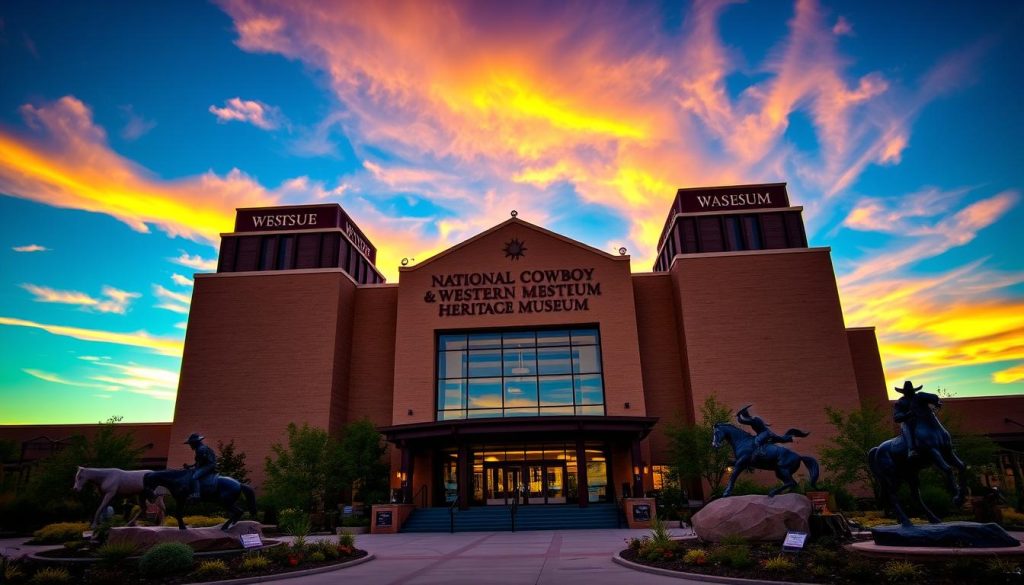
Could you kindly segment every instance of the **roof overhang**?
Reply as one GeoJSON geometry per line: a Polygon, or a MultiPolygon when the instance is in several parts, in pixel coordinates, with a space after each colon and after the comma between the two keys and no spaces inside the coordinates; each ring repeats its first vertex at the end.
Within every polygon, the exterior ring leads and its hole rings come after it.
{"type": "Polygon", "coordinates": [[[647,436],[657,421],[656,417],[606,416],[555,416],[547,417],[453,420],[382,427],[378,429],[390,443],[401,444],[409,441],[446,443],[450,444],[462,440],[474,442],[500,442],[517,441],[521,442],[565,440],[576,438],[614,440],[641,440],[647,436]]]}

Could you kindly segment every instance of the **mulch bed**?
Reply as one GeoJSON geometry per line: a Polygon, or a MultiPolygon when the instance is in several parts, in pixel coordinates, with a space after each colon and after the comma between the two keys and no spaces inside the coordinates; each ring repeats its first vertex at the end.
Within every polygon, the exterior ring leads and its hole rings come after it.
{"type": "Polygon", "coordinates": [[[636,549],[625,549],[619,554],[623,559],[640,564],[675,571],[738,578],[772,581],[845,585],[860,585],[866,583],[925,583],[929,585],[1002,584],[1024,584],[1024,568],[1020,559],[955,559],[944,561],[907,560],[915,566],[911,575],[892,568],[892,559],[870,558],[834,545],[808,545],[807,550],[799,553],[784,553],[785,557],[796,565],[794,569],[782,572],[765,570],[763,562],[781,555],[780,543],[716,545],[693,540],[678,541],[680,550],[670,558],[663,557],[656,560],[642,559],[636,549]],[[750,561],[749,566],[737,567],[715,560],[711,553],[724,546],[747,547],[750,561]],[[701,548],[712,556],[704,564],[684,563],[683,558],[687,551],[701,548]]]}

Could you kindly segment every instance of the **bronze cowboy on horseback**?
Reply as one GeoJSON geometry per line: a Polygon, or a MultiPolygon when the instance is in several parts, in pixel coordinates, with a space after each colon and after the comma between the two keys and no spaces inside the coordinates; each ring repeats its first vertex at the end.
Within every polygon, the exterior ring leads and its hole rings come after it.
{"type": "Polygon", "coordinates": [[[195,452],[195,464],[190,466],[186,464],[186,469],[192,469],[192,472],[189,485],[192,493],[188,496],[190,501],[200,501],[200,484],[202,479],[214,474],[216,469],[216,456],[212,448],[202,443],[205,437],[197,433],[192,433],[185,441],[195,452]]]}
{"type": "Polygon", "coordinates": [[[753,444],[754,446],[754,458],[764,455],[766,446],[775,443],[787,443],[792,442],[794,436],[802,438],[809,436],[809,433],[796,428],[792,428],[786,431],[782,436],[775,433],[769,428],[771,425],[764,422],[762,418],[750,415],[748,410],[753,404],[749,404],[741,408],[737,413],[737,419],[740,423],[751,427],[756,434],[753,444]]]}

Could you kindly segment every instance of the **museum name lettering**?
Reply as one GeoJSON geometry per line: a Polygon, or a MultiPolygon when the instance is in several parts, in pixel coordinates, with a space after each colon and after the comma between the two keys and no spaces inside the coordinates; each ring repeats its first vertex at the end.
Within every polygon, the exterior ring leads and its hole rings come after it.
{"type": "Polygon", "coordinates": [[[293,214],[256,215],[252,217],[253,224],[255,228],[274,227],[307,227],[316,226],[318,218],[316,213],[297,213],[293,214]]]}
{"type": "Polygon", "coordinates": [[[771,205],[771,193],[741,193],[739,194],[711,195],[698,195],[696,198],[701,208],[736,207],[763,205],[771,205]]]}
{"type": "Polygon", "coordinates": [[[578,311],[589,311],[591,297],[601,296],[601,284],[594,281],[594,268],[574,268],[570,269],[525,270],[516,274],[511,271],[494,272],[441,274],[432,276],[432,289],[425,294],[424,301],[438,304],[438,317],[510,314],[521,314],[578,311]]]}

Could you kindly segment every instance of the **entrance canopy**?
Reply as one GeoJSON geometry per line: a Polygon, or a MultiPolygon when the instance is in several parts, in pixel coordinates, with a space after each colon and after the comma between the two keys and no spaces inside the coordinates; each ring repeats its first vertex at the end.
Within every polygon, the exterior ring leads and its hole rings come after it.
{"type": "Polygon", "coordinates": [[[657,417],[606,416],[602,417],[557,416],[553,417],[536,417],[442,421],[383,427],[378,429],[389,442],[402,446],[412,442],[418,445],[459,442],[496,442],[527,439],[560,440],[593,438],[598,439],[640,441],[647,436],[657,421],[657,417]]]}

